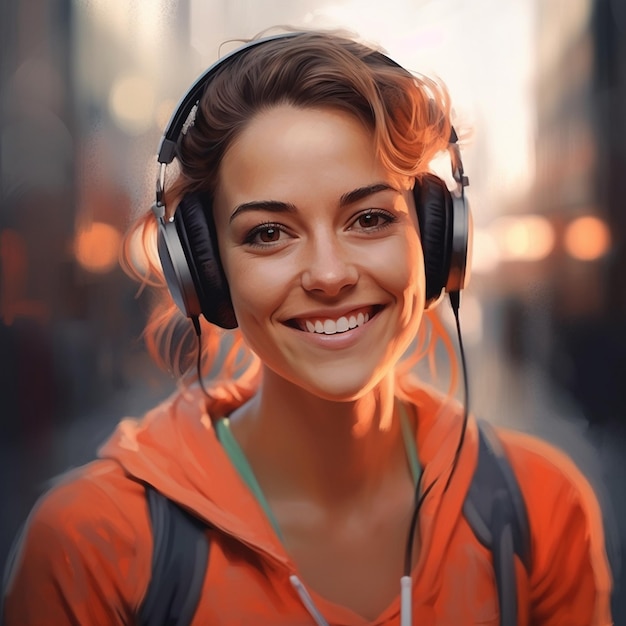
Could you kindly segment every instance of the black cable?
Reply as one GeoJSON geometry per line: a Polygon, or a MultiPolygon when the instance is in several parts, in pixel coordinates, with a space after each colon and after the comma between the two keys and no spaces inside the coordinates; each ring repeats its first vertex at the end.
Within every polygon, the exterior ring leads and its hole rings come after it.
{"type": "Polygon", "coordinates": [[[204,384],[201,367],[202,351],[201,328],[198,316],[194,316],[190,318],[193,324],[197,339],[197,358],[196,365],[198,380],[201,388],[204,393],[207,397],[210,397],[208,392],[204,384]]]}
{"type": "Polygon", "coordinates": [[[410,576],[412,568],[412,556],[416,525],[417,525],[418,515],[425,498],[437,482],[437,477],[421,495],[420,494],[421,481],[424,473],[422,470],[415,492],[415,497],[416,503],[410,523],[405,553],[404,576],[410,576]]]}
{"type": "MultiPolygon", "coordinates": [[[[456,449],[453,461],[452,469],[449,475],[444,490],[444,494],[447,490],[453,474],[456,468],[465,437],[469,413],[469,387],[466,361],[460,325],[459,315],[460,295],[458,291],[449,292],[449,298],[455,319],[463,377],[464,401],[464,407],[463,420],[460,439],[456,449]]],[[[404,572],[404,576],[410,576],[412,569],[412,557],[414,540],[419,512],[426,497],[437,482],[438,478],[437,476],[420,497],[420,491],[421,483],[425,468],[423,468],[416,487],[415,496],[416,504],[412,516],[410,524],[405,553],[404,572]]]]}
{"type": "Polygon", "coordinates": [[[460,296],[459,291],[450,292],[449,297],[455,320],[462,368],[464,397],[463,402],[464,407],[463,420],[460,438],[455,452],[452,469],[448,477],[444,491],[447,491],[456,468],[465,437],[469,413],[469,389],[467,368],[465,354],[460,325],[459,314],[460,296]]]}

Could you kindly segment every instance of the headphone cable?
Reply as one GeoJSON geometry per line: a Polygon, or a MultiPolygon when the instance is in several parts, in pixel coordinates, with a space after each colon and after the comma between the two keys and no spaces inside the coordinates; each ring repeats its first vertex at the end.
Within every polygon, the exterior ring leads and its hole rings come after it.
{"type": "Polygon", "coordinates": [[[469,388],[467,366],[459,316],[460,296],[459,290],[448,293],[455,320],[462,369],[463,383],[463,417],[461,433],[454,457],[452,469],[448,477],[444,491],[447,491],[458,462],[465,437],[469,415],[469,388]]]}
{"type": "Polygon", "coordinates": [[[190,316],[194,328],[197,339],[197,352],[196,367],[199,384],[203,392],[208,399],[210,396],[205,386],[202,374],[202,369],[201,365],[202,359],[202,351],[201,328],[199,318],[198,316],[190,316]]]}
{"type": "MultiPolygon", "coordinates": [[[[415,490],[415,505],[410,523],[406,547],[404,565],[404,573],[401,579],[401,626],[412,626],[412,605],[411,601],[412,587],[411,573],[412,569],[412,558],[415,534],[418,527],[417,523],[420,510],[425,499],[437,482],[437,476],[420,495],[422,478],[425,472],[423,468],[415,490]]],[[[459,317],[460,295],[459,291],[453,291],[448,294],[455,320],[463,378],[463,406],[463,418],[460,438],[452,462],[452,468],[448,477],[443,494],[447,491],[458,462],[465,437],[469,414],[469,389],[467,367],[459,317]]]]}

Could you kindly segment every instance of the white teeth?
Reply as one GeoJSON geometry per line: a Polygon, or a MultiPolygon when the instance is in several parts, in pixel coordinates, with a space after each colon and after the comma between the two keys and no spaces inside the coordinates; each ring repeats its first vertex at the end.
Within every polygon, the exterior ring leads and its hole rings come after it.
{"type": "Polygon", "coordinates": [[[349,329],[349,325],[348,321],[346,317],[342,317],[337,320],[336,328],[337,332],[344,332],[348,330],[349,329]]]}
{"type": "Polygon", "coordinates": [[[330,335],[338,333],[342,333],[355,328],[361,326],[369,321],[370,317],[369,313],[358,313],[356,316],[352,315],[348,317],[344,316],[335,321],[331,319],[321,320],[304,320],[304,326],[303,330],[313,333],[330,335]]]}

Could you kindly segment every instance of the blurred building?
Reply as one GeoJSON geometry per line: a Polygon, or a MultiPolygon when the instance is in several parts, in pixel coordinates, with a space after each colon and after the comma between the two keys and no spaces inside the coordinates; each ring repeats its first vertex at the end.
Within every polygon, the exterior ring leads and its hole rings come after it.
{"type": "Polygon", "coordinates": [[[54,328],[57,323],[72,312],[76,299],[72,294],[72,260],[66,248],[74,229],[76,136],[72,92],[72,19],[70,2],[62,0],[47,2],[42,0],[30,4],[2,1],[0,73],[1,97],[0,208],[0,392],[3,403],[0,433],[27,433],[32,442],[42,443],[52,428],[59,400],[54,328]]]}
{"type": "Polygon", "coordinates": [[[621,190],[625,173],[626,123],[623,113],[626,108],[626,6],[610,0],[537,2],[537,77],[536,182],[530,199],[532,210],[548,218],[554,230],[555,246],[544,266],[548,280],[549,322],[550,348],[546,363],[555,380],[580,402],[587,418],[592,421],[624,421],[624,404],[621,391],[621,373],[626,371],[626,218],[621,190]]]}

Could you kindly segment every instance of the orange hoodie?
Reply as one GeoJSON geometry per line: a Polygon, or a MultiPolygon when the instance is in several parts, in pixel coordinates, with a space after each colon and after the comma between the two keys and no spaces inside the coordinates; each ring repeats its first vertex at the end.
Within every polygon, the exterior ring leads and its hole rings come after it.
{"type": "MultiPolygon", "coordinates": [[[[143,481],[210,523],[210,554],[202,593],[193,626],[210,624],[309,625],[318,623],[302,595],[307,595],[329,625],[399,625],[400,595],[373,621],[365,620],[354,612],[324,599],[312,589],[299,589],[297,569],[277,537],[262,508],[242,480],[216,438],[211,418],[229,413],[240,402],[230,396],[209,404],[197,389],[178,393],[140,420],[125,419],[99,453],[100,459],[65,476],[63,481],[42,498],[30,516],[5,591],[5,617],[7,626],[78,624],[84,626],[132,623],[146,591],[151,572],[152,538],[143,481]]],[[[609,606],[611,581],[605,554],[600,510],[589,485],[564,454],[530,436],[498,431],[524,495],[530,518],[532,571],[529,576],[516,558],[519,598],[518,626],[605,626],[612,624],[609,606]]],[[[444,497],[445,480],[437,480],[420,513],[421,554],[412,572],[413,620],[421,626],[498,625],[496,590],[490,553],[481,546],[462,515],[462,507],[477,459],[477,425],[470,420],[464,446],[453,478],[444,497]]],[[[420,416],[417,444],[426,486],[436,477],[447,477],[462,422],[457,412],[443,410],[440,399],[423,389],[413,388],[408,393],[420,416]]]]}

